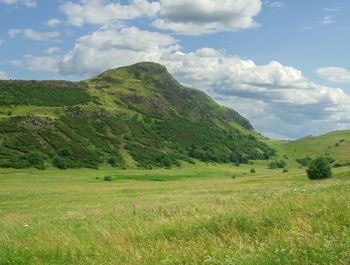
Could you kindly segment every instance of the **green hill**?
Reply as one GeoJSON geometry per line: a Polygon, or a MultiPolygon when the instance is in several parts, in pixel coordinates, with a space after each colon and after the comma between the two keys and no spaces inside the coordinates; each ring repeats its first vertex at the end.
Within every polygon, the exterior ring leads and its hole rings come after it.
{"type": "Polygon", "coordinates": [[[182,162],[193,163],[193,159],[223,163],[245,163],[253,159],[266,159],[274,155],[274,150],[255,137],[256,133],[249,122],[235,111],[219,105],[202,92],[182,86],[168,73],[165,67],[152,63],[140,63],[131,66],[110,70],[88,80],[78,82],[56,81],[0,81],[0,167],[24,168],[29,167],[44,168],[51,165],[61,168],[97,167],[106,163],[120,167],[138,166],[143,168],[179,166],[182,162]]]}
{"type": "Polygon", "coordinates": [[[280,156],[288,157],[289,160],[295,162],[299,160],[298,164],[303,164],[303,159],[305,163],[310,158],[314,158],[318,156],[328,156],[334,160],[333,166],[342,166],[350,164],[350,130],[345,130],[343,131],[337,131],[331,132],[327,134],[319,136],[309,136],[293,141],[267,141],[267,145],[268,144],[273,147],[277,151],[280,156]]]}

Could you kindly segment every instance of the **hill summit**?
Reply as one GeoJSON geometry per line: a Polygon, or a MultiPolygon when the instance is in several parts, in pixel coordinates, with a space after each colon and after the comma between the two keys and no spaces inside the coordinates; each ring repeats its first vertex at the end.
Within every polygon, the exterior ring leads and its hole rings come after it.
{"type": "Polygon", "coordinates": [[[197,160],[221,163],[246,163],[252,159],[266,159],[275,154],[274,150],[256,138],[254,130],[249,121],[233,110],[219,105],[203,92],[183,86],[172,77],[164,66],[149,62],[145,62],[106,71],[90,79],[79,82],[57,81],[0,81],[0,167],[24,168],[29,167],[43,168],[53,165],[59,168],[97,167],[107,163],[117,167],[136,166],[146,168],[180,166],[182,162],[193,163],[197,160]]]}

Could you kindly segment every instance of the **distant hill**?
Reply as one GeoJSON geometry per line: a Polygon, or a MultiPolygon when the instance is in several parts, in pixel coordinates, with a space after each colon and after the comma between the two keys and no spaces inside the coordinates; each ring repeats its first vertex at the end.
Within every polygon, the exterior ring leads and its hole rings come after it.
{"type": "Polygon", "coordinates": [[[289,157],[289,160],[300,160],[307,157],[314,158],[318,156],[328,156],[334,160],[333,165],[337,166],[344,165],[350,165],[350,130],[344,130],[342,131],[337,131],[331,132],[327,134],[319,136],[309,136],[293,141],[267,141],[267,145],[268,144],[277,150],[280,156],[285,156],[289,157]]]}
{"type": "Polygon", "coordinates": [[[274,155],[274,150],[255,137],[256,134],[248,120],[235,111],[219,105],[204,93],[181,85],[169,74],[165,67],[154,63],[139,63],[131,66],[110,70],[88,80],[78,82],[56,81],[0,81],[0,167],[24,168],[29,167],[44,168],[51,165],[61,168],[96,167],[107,163],[119,167],[139,166],[143,168],[179,166],[182,162],[193,163],[193,159],[223,163],[245,163],[253,159],[266,159],[274,155]]]}

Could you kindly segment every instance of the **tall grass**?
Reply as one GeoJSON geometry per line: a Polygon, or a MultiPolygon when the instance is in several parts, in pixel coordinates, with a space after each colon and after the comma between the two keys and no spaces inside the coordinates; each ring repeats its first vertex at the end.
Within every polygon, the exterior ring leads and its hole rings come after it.
{"type": "Polygon", "coordinates": [[[179,170],[149,172],[135,171],[116,172],[109,169],[99,171],[89,170],[70,170],[63,172],[52,170],[41,172],[33,170],[22,171],[0,170],[0,264],[350,264],[350,175],[347,168],[337,169],[333,179],[322,181],[310,182],[303,171],[292,169],[287,173],[280,173],[257,166],[257,175],[250,175],[248,165],[237,168],[208,166],[187,168],[179,170]],[[96,179],[100,175],[113,175],[112,183],[96,179]],[[153,181],[161,176],[163,181],[153,181]],[[231,179],[233,172],[238,178],[231,179]]]}

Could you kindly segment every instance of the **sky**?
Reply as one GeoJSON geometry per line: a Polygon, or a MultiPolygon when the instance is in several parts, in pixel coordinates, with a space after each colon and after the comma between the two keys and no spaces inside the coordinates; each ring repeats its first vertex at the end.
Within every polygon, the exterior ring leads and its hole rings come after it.
{"type": "Polygon", "coordinates": [[[83,80],[109,69],[145,61],[151,61],[163,64],[183,84],[204,91],[221,104],[234,109],[250,120],[255,129],[267,136],[280,139],[294,139],[309,135],[318,135],[334,130],[350,129],[350,33],[350,1],[346,0],[160,0],[119,0],[57,0],[0,0],[0,79],[50,79],[83,80]]]}

